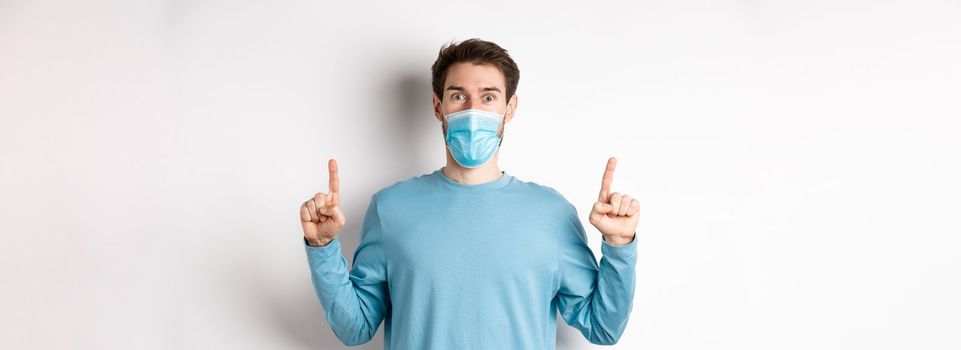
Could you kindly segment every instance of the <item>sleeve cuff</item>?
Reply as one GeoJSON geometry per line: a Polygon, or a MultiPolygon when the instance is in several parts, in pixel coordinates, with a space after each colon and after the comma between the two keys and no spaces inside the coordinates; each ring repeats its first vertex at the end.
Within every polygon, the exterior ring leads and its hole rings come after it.
{"type": "Polygon", "coordinates": [[[601,249],[603,256],[620,257],[632,257],[636,256],[637,239],[637,235],[635,234],[631,241],[627,244],[620,246],[611,245],[602,238],[602,244],[601,249]]]}
{"type": "Polygon", "coordinates": [[[306,251],[309,255],[320,256],[325,256],[340,255],[340,245],[339,237],[335,237],[330,243],[325,246],[320,247],[310,246],[307,241],[305,236],[302,241],[306,251]]]}

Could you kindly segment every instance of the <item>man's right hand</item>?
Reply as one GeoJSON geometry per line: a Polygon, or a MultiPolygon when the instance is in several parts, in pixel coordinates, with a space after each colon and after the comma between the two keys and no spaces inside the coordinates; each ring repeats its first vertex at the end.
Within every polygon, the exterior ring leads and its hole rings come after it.
{"type": "Polygon", "coordinates": [[[329,175],[329,194],[320,192],[316,193],[313,197],[304,202],[300,208],[300,214],[305,238],[310,246],[325,246],[330,243],[345,224],[346,220],[339,206],[339,182],[337,164],[333,158],[328,161],[329,175]]]}

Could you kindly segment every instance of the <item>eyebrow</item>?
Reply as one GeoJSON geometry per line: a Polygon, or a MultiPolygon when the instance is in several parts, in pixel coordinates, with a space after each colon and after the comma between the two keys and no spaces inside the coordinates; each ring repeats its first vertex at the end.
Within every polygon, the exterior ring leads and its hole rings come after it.
{"type": "MultiPolygon", "coordinates": [[[[448,86],[446,90],[454,90],[464,92],[467,90],[460,86],[452,85],[453,86],[448,86]]],[[[497,87],[484,87],[480,90],[485,92],[488,91],[492,91],[503,92],[497,87]]]]}

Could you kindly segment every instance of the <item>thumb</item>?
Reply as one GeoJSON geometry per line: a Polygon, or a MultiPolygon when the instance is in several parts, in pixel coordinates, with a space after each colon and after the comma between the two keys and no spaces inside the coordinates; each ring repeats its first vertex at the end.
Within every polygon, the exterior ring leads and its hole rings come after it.
{"type": "Polygon", "coordinates": [[[614,209],[612,204],[604,203],[600,201],[596,201],[594,204],[593,209],[594,212],[600,214],[606,214],[612,212],[614,209]]]}
{"type": "Polygon", "coordinates": [[[333,205],[328,208],[328,212],[330,213],[331,219],[332,219],[339,225],[344,225],[346,221],[346,220],[341,210],[339,205],[333,205]]]}

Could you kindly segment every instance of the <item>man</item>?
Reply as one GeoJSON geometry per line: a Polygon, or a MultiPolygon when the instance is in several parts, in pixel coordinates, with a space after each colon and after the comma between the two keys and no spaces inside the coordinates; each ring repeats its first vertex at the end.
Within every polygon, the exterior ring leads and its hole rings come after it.
{"type": "Polygon", "coordinates": [[[635,286],[636,230],[639,208],[636,199],[610,190],[616,159],[608,159],[597,201],[593,205],[589,221],[602,233],[602,259],[598,266],[574,206],[553,188],[518,179],[499,168],[497,161],[505,124],[511,120],[517,107],[516,88],[520,71],[505,50],[492,42],[471,39],[442,48],[432,68],[433,110],[446,140],[446,165],[432,172],[397,182],[373,194],[361,227],[359,246],[353,256],[353,266],[349,274],[337,234],[347,221],[341,211],[337,162],[329,159],[329,193],[317,193],[300,207],[305,247],[314,287],[333,332],[346,346],[367,343],[384,320],[386,349],[555,349],[557,311],[567,323],[577,329],[593,344],[616,344],[629,318],[635,286]]]}

